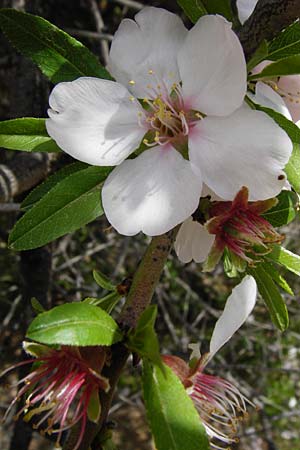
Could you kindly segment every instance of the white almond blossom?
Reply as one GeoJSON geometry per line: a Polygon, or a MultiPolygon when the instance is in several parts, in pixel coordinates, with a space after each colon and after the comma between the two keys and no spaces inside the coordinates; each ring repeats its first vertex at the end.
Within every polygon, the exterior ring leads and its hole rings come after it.
{"type": "Polygon", "coordinates": [[[189,32],[179,17],[163,9],[148,7],[140,11],[133,20],[123,20],[113,39],[110,52],[109,69],[116,81],[84,77],[71,82],[59,83],[50,94],[49,118],[46,123],[48,133],[63,150],[75,158],[90,164],[117,166],[108,177],[102,189],[102,203],[108,220],[120,234],[133,235],[141,231],[149,235],[159,235],[169,230],[189,217],[197,209],[203,182],[221,198],[231,199],[241,186],[248,186],[252,200],[269,198],[278,194],[283,186],[283,169],[291,153],[291,142],[286,134],[265,113],[244,108],[243,103],[247,85],[247,72],[242,47],[229,22],[220,16],[202,16],[189,32]],[[145,149],[133,159],[126,159],[138,149],[143,142],[145,149]]]}
{"type": "Polygon", "coordinates": [[[163,360],[176,374],[180,378],[192,400],[209,437],[211,448],[225,450],[228,446],[236,441],[237,427],[240,420],[247,415],[247,403],[254,405],[230,382],[217,375],[205,374],[206,366],[212,358],[244,323],[251,313],[256,303],[257,291],[256,282],[252,276],[246,275],[240,284],[235,287],[226,302],[224,310],[217,322],[213,331],[210,343],[209,353],[201,356],[198,345],[192,344],[188,347],[194,349],[191,357],[197,360],[191,368],[180,358],[170,355],[163,355],[163,360]]]}

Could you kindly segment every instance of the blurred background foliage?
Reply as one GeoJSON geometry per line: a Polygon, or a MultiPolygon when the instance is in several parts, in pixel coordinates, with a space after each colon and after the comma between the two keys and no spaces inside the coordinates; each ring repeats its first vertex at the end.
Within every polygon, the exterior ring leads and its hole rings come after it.
{"type": "MultiPolygon", "coordinates": [[[[21,345],[27,325],[34,315],[29,301],[34,295],[47,308],[68,301],[80,300],[85,297],[99,297],[104,294],[94,281],[92,275],[93,269],[100,270],[116,282],[120,282],[133,273],[149,239],[141,235],[131,238],[118,235],[103,218],[72,234],[68,235],[41,249],[17,253],[7,249],[7,235],[20,214],[17,207],[28,191],[27,185],[1,201],[0,222],[0,364],[2,369],[23,359],[21,345]]],[[[207,370],[237,383],[248,398],[255,402],[259,409],[249,408],[249,419],[240,426],[240,442],[233,446],[237,450],[300,450],[300,329],[299,282],[296,276],[285,274],[295,293],[294,300],[285,294],[290,316],[290,327],[283,335],[275,329],[262,302],[258,301],[255,311],[248,322],[212,361],[207,370]]],[[[192,263],[183,266],[172,252],[155,296],[159,311],[156,329],[159,334],[162,352],[175,354],[187,359],[189,354],[187,348],[189,342],[200,342],[202,352],[207,351],[213,326],[233,285],[233,280],[226,278],[220,266],[213,274],[201,273],[199,265],[192,263]]],[[[84,43],[105,63],[105,52],[112,36],[123,17],[132,17],[145,4],[160,6],[181,14],[175,1],[85,0],[48,0],[2,0],[0,4],[43,16],[84,43]]],[[[30,62],[15,52],[2,34],[0,40],[0,120],[24,116],[46,117],[48,95],[52,87],[30,62]]],[[[129,364],[119,384],[119,394],[113,403],[111,419],[115,428],[115,441],[120,450],[148,450],[153,449],[144,413],[140,390],[139,369],[129,364]]],[[[15,425],[11,418],[1,427],[0,440],[2,450],[53,449],[55,444],[42,438],[20,420],[15,425]]],[[[30,181],[33,156],[1,150],[0,163],[19,173],[21,168],[30,181]]],[[[53,172],[72,160],[61,154],[57,159],[33,161],[40,167],[37,178],[27,184],[32,187],[48,173],[53,172]]],[[[287,235],[286,244],[291,250],[300,253],[298,219],[281,232],[287,235]]],[[[15,392],[15,387],[5,388],[0,391],[0,415],[4,413],[15,392]]],[[[15,371],[6,381],[15,383],[18,377],[15,371]]]]}

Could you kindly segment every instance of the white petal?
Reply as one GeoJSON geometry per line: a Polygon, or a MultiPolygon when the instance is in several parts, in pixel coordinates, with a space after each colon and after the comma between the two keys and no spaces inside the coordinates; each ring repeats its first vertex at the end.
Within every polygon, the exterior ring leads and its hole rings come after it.
{"type": "Polygon", "coordinates": [[[183,42],[186,36],[187,31],[180,18],[176,15],[160,8],[146,7],[139,12],[135,17],[135,21],[128,19],[123,20],[113,39],[110,52],[109,70],[118,82],[130,87],[131,91],[137,96],[141,98],[149,94],[148,84],[156,85],[164,82],[170,90],[173,83],[179,81],[179,75],[177,63],[177,53],[183,42]],[[129,81],[134,81],[135,85],[129,85],[129,81]],[[148,70],[152,70],[154,74],[150,75],[148,70]]]}
{"type": "Polygon", "coordinates": [[[167,148],[157,147],[143,153],[133,160],[127,160],[113,171],[106,180],[102,192],[102,199],[105,212],[109,221],[118,232],[125,235],[133,235],[141,231],[150,236],[163,234],[185,220],[198,206],[202,185],[200,173],[195,173],[190,162],[185,160],[178,152],[171,147],[167,148]]]}
{"type": "Polygon", "coordinates": [[[204,262],[208,255],[215,239],[215,236],[209,233],[205,227],[198,222],[193,220],[191,216],[182,224],[176,238],[174,246],[176,253],[178,257],[182,262],[187,263],[193,260],[197,263],[204,262]]]}
{"type": "Polygon", "coordinates": [[[179,68],[183,86],[184,97],[188,106],[208,115],[214,115],[221,116],[230,114],[242,104],[246,91],[247,70],[243,50],[237,37],[231,29],[231,24],[220,16],[202,16],[189,32],[187,37],[179,52],[178,59],[179,68]]]}
{"type": "Polygon", "coordinates": [[[239,19],[242,24],[248,19],[254,10],[258,0],[237,0],[237,6],[239,19]]]}
{"type": "Polygon", "coordinates": [[[262,200],[277,196],[285,184],[285,178],[283,170],[292,152],[292,144],[287,134],[265,113],[241,107],[238,111],[225,118],[206,117],[197,124],[189,138],[189,153],[190,159],[201,171],[204,183],[208,185],[217,195],[226,200],[232,200],[242,186],[248,187],[250,194],[250,200],[262,200]]]}
{"type": "Polygon", "coordinates": [[[233,335],[242,325],[246,320],[252,311],[256,303],[257,289],[256,282],[252,276],[247,275],[243,279],[240,284],[235,287],[226,302],[224,310],[222,314],[216,323],[212,336],[210,344],[210,359],[233,335]]]}
{"type": "Polygon", "coordinates": [[[47,132],[57,143],[61,149],[76,159],[90,164],[103,166],[120,164],[131,152],[138,148],[146,130],[138,124],[139,103],[130,100],[131,95],[128,90],[116,82],[94,78],[84,77],[71,82],[59,83],[53,90],[49,99],[51,109],[47,110],[50,118],[46,122],[47,132]]]}
{"type": "Polygon", "coordinates": [[[255,95],[249,93],[250,98],[256,103],[263,106],[270,108],[278,112],[286,117],[287,119],[292,120],[292,118],[286,105],[281,96],[275,92],[272,88],[265,83],[261,82],[257,82],[256,85],[255,95]]]}

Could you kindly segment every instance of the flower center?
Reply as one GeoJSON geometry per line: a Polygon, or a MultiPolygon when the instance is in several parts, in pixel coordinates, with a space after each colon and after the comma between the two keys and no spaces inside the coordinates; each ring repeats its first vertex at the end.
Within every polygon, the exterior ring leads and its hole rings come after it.
{"type": "MultiPolygon", "coordinates": [[[[204,116],[200,113],[196,111],[190,110],[186,107],[183,97],[182,89],[180,83],[173,83],[170,90],[164,81],[157,78],[153,70],[149,70],[148,73],[153,79],[153,83],[147,84],[146,89],[147,94],[142,101],[144,111],[139,113],[139,123],[142,127],[146,127],[148,131],[147,137],[143,141],[144,144],[150,147],[158,145],[164,145],[172,142],[173,145],[185,143],[190,130],[196,122],[204,116]]],[[[134,80],[130,80],[129,84],[134,85],[134,80]]],[[[134,102],[134,97],[131,98],[134,102]]]]}

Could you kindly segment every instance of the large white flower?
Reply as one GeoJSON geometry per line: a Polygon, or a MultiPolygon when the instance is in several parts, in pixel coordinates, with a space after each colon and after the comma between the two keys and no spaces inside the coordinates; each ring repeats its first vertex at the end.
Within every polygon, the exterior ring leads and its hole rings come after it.
{"type": "Polygon", "coordinates": [[[244,109],[242,105],[246,90],[246,64],[241,46],[229,23],[220,16],[203,16],[189,32],[176,15],[159,8],[148,7],[139,12],[133,20],[123,20],[113,40],[110,52],[109,68],[116,81],[111,81],[92,78],[80,78],[76,81],[58,84],[51,93],[47,131],[63,150],[79,160],[96,165],[119,165],[108,177],[102,189],[102,203],[108,219],[121,234],[132,235],[142,231],[150,235],[162,234],[188,218],[198,206],[203,182],[223,199],[232,199],[236,191],[243,185],[248,185],[252,200],[278,195],[282,187],[282,170],[291,153],[291,143],[286,134],[265,113],[244,109]],[[147,150],[133,159],[124,160],[138,148],[143,141],[147,150]]]}

